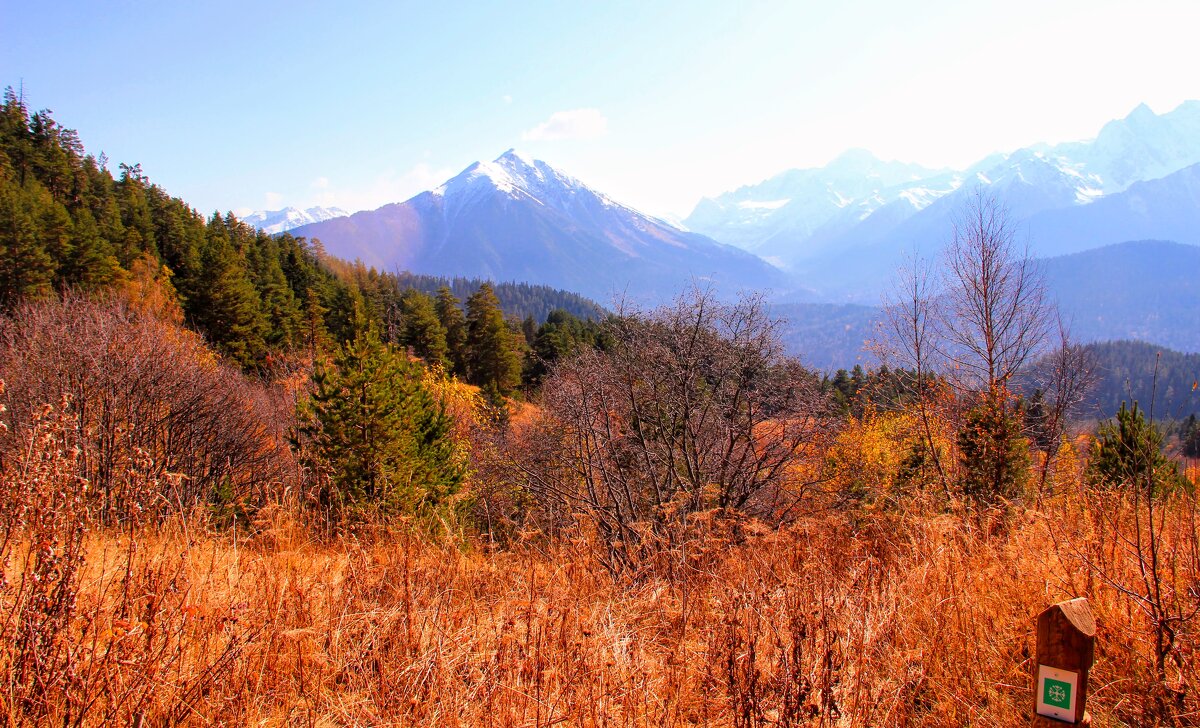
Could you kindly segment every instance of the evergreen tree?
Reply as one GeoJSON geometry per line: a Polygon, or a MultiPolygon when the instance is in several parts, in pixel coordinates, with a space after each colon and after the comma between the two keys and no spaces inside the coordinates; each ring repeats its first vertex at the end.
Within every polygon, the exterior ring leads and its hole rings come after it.
{"type": "Polygon", "coordinates": [[[553,364],[574,354],[584,347],[602,348],[603,344],[599,325],[590,321],[583,321],[562,309],[554,309],[543,324],[537,328],[530,347],[523,376],[526,385],[532,387],[538,386],[553,364]]]}
{"type": "Polygon", "coordinates": [[[332,364],[319,364],[313,374],[314,391],[309,401],[301,406],[301,434],[307,438],[315,464],[329,475],[329,486],[322,495],[326,504],[343,511],[415,512],[442,504],[456,492],[465,474],[465,465],[451,437],[452,423],[443,408],[423,382],[421,366],[379,340],[374,331],[366,331],[341,348],[332,364]]]}
{"type": "Polygon", "coordinates": [[[1051,417],[1050,408],[1042,391],[1038,388],[1024,405],[1023,409],[1025,430],[1029,435],[1034,445],[1043,452],[1052,453],[1060,443],[1059,433],[1050,426],[1051,417]]]}
{"type": "Polygon", "coordinates": [[[1181,430],[1181,437],[1182,453],[1184,457],[1193,458],[1200,458],[1200,423],[1195,414],[1191,414],[1186,420],[1181,430]]]}
{"type": "Polygon", "coordinates": [[[267,328],[257,293],[247,275],[244,263],[233,248],[223,222],[215,215],[210,224],[206,243],[200,254],[200,277],[185,309],[191,319],[218,349],[246,368],[257,364],[265,352],[264,334],[267,328]]]}
{"type": "Polygon", "coordinates": [[[1011,499],[1021,494],[1028,478],[1030,459],[1027,441],[1022,437],[1020,419],[1010,406],[1007,390],[997,389],[988,393],[967,413],[964,424],[958,435],[958,442],[962,471],[960,486],[965,495],[984,503],[995,503],[1002,499],[1011,499]]]}
{"type": "Polygon", "coordinates": [[[51,294],[54,271],[54,262],[43,246],[41,240],[41,230],[36,217],[29,209],[29,200],[17,186],[0,177],[0,309],[10,308],[22,297],[43,297],[51,294]]]}
{"type": "Polygon", "coordinates": [[[447,367],[447,351],[446,332],[436,314],[433,298],[415,289],[408,289],[402,296],[400,301],[401,319],[400,343],[410,348],[414,354],[424,360],[427,364],[447,367]]]}
{"type": "Polygon", "coordinates": [[[310,360],[316,361],[318,352],[324,351],[329,337],[325,327],[325,316],[327,309],[321,305],[320,297],[315,287],[311,287],[305,293],[305,300],[303,316],[303,342],[307,349],[310,360]]]}
{"type": "Polygon", "coordinates": [[[250,241],[245,246],[251,274],[262,304],[263,312],[269,325],[267,341],[273,348],[288,349],[297,344],[301,325],[301,312],[293,291],[285,276],[281,265],[278,245],[270,236],[261,233],[257,234],[247,226],[233,221],[238,228],[252,236],[250,241]]]}
{"type": "Polygon", "coordinates": [[[103,236],[90,210],[85,207],[76,212],[73,242],[74,256],[66,273],[67,282],[86,291],[95,291],[111,285],[119,278],[120,266],[108,242],[103,236]]]}
{"type": "Polygon", "coordinates": [[[1163,434],[1146,420],[1135,401],[1130,409],[1123,401],[1115,419],[1102,424],[1088,464],[1087,473],[1089,482],[1100,487],[1111,488],[1125,487],[1130,488],[1147,487],[1154,493],[1184,484],[1178,465],[1163,454],[1163,434]]]}
{"type": "Polygon", "coordinates": [[[321,301],[327,310],[325,321],[326,328],[329,334],[336,343],[349,343],[362,331],[367,318],[367,307],[360,289],[355,285],[338,282],[330,287],[330,294],[321,301]]]}
{"type": "Polygon", "coordinates": [[[466,323],[460,302],[448,286],[443,285],[438,288],[436,296],[435,307],[436,315],[444,330],[448,360],[452,372],[461,377],[466,377],[466,342],[467,336],[466,323]]]}
{"type": "Polygon", "coordinates": [[[466,356],[468,381],[482,389],[485,395],[495,402],[511,395],[521,382],[521,361],[515,346],[514,337],[505,320],[491,284],[486,282],[467,301],[466,325],[467,329],[466,356]]]}

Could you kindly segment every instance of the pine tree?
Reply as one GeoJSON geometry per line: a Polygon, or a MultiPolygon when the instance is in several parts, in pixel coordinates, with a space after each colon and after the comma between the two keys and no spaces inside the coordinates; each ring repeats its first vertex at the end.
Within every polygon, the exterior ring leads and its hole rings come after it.
{"type": "Polygon", "coordinates": [[[108,286],[117,280],[121,272],[119,264],[107,240],[102,236],[99,228],[90,210],[85,207],[76,212],[73,241],[74,255],[66,274],[67,282],[86,291],[96,291],[108,286]]]}
{"type": "Polygon", "coordinates": [[[1200,423],[1195,414],[1191,414],[1185,421],[1185,423],[1181,429],[1181,437],[1182,453],[1185,457],[1192,458],[1200,458],[1200,423]]]}
{"type": "Polygon", "coordinates": [[[460,302],[448,286],[442,285],[437,291],[435,306],[436,314],[444,330],[448,359],[452,373],[462,377],[466,377],[466,323],[460,302]]]}
{"type": "Polygon", "coordinates": [[[538,386],[553,364],[575,353],[585,347],[601,347],[599,326],[591,321],[584,322],[563,309],[555,309],[548,316],[545,322],[537,328],[530,347],[523,376],[525,383],[532,387],[538,386]]]}
{"type": "Polygon", "coordinates": [[[423,382],[421,366],[379,340],[373,331],[360,333],[354,340],[341,348],[332,364],[319,364],[313,375],[314,391],[309,401],[301,406],[302,434],[310,445],[315,464],[328,474],[330,485],[322,496],[326,504],[340,510],[412,513],[440,505],[456,492],[465,474],[465,465],[451,437],[452,421],[423,382]]]}
{"type": "Polygon", "coordinates": [[[45,297],[52,292],[52,283],[55,270],[54,262],[42,244],[40,227],[37,219],[30,209],[30,201],[20,188],[0,176],[0,309],[9,308],[23,297],[45,297]]]}
{"type": "Polygon", "coordinates": [[[412,350],[414,354],[424,360],[427,364],[448,367],[446,333],[435,312],[434,302],[431,297],[415,289],[407,289],[400,299],[401,319],[400,343],[412,350]]]}
{"type": "Polygon", "coordinates": [[[521,361],[514,339],[513,333],[508,327],[491,284],[486,282],[467,301],[466,323],[467,327],[466,359],[469,382],[480,387],[488,398],[495,402],[511,395],[520,384],[521,376],[521,361]]]}
{"type": "Polygon", "coordinates": [[[1147,421],[1135,401],[1129,409],[1123,401],[1115,419],[1102,424],[1088,464],[1087,473],[1089,482],[1100,487],[1111,488],[1123,487],[1134,488],[1148,486],[1153,494],[1184,484],[1178,465],[1163,454],[1163,434],[1147,421]]]}
{"type": "Polygon", "coordinates": [[[192,320],[218,349],[246,368],[256,365],[265,353],[264,335],[267,328],[257,293],[249,279],[244,263],[233,248],[223,224],[217,215],[210,223],[206,242],[200,254],[199,279],[187,303],[186,310],[192,320]]]}
{"type": "Polygon", "coordinates": [[[303,315],[303,342],[308,351],[310,360],[315,361],[318,353],[324,350],[328,340],[328,333],[325,327],[325,315],[328,311],[321,303],[320,297],[315,287],[310,287],[305,292],[305,299],[303,315]]]}
{"type": "Polygon", "coordinates": [[[999,389],[988,393],[967,413],[964,424],[958,435],[958,441],[962,471],[960,486],[965,494],[982,503],[994,503],[1020,495],[1028,478],[1030,459],[1027,441],[1022,437],[1020,418],[1011,410],[1007,390],[999,389]]]}

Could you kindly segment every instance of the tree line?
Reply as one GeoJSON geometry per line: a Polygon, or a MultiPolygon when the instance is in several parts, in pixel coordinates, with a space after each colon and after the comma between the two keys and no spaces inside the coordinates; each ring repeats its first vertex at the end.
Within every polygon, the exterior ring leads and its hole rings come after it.
{"type": "Polygon", "coordinates": [[[217,351],[246,371],[261,371],[295,355],[308,355],[354,341],[364,327],[376,328],[383,342],[412,347],[419,356],[490,388],[495,396],[508,396],[520,385],[527,369],[534,378],[539,367],[532,360],[539,326],[555,312],[554,331],[566,320],[599,320],[604,311],[578,295],[541,286],[388,273],[329,258],[316,240],[262,233],[228,214],[203,215],[149,180],[138,165],[121,164],[114,175],[105,157],[86,154],[76,132],[57,123],[48,110],[30,112],[24,98],[9,87],[0,106],[0,310],[12,310],[19,300],[45,300],[68,288],[85,294],[116,290],[147,312],[194,327],[217,351]]]}

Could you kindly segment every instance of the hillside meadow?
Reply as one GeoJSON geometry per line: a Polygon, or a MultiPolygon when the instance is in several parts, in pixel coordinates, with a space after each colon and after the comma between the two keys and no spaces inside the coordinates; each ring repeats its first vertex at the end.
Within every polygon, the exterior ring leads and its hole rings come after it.
{"type": "Polygon", "coordinates": [[[131,449],[113,476],[126,495],[124,517],[105,521],[85,473],[89,451],[78,438],[80,401],[47,402],[4,454],[3,685],[0,708],[8,725],[433,725],[738,726],[1021,725],[1030,716],[1034,617],[1057,600],[1086,595],[1100,625],[1088,705],[1096,725],[1192,725],[1197,716],[1196,611],[1199,605],[1195,500],[1187,488],[1145,499],[1136,489],[1099,489],[1087,484],[1087,436],[1063,443],[1039,492],[1005,504],[981,507],[905,475],[904,456],[917,424],[913,413],[867,408],[841,421],[780,483],[803,503],[785,522],[714,508],[691,512],[674,532],[648,535],[634,568],[613,568],[612,549],[585,511],[567,520],[538,520],[512,468],[549,415],[538,405],[513,406],[501,433],[477,393],[453,385],[440,391],[472,456],[472,473],[452,509],[330,527],[327,513],[307,502],[294,461],[283,462],[261,498],[245,492],[236,508],[203,499],[188,507],[163,503],[182,490],[179,475],[154,466],[149,449],[131,449]]]}

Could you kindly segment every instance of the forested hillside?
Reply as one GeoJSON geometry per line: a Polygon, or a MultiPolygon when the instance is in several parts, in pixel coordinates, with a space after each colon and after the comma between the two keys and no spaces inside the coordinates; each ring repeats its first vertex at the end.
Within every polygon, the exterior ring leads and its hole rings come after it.
{"type": "Polygon", "coordinates": [[[138,165],[121,164],[115,176],[108,168],[108,159],[87,155],[76,133],[58,124],[47,111],[29,113],[25,101],[8,88],[0,114],[0,305],[9,308],[20,298],[43,299],[68,286],[87,293],[112,288],[169,318],[188,322],[221,352],[247,369],[265,364],[270,354],[310,344],[318,325],[340,340],[351,336],[359,291],[321,265],[316,252],[305,241],[285,235],[276,238],[257,232],[229,215],[204,216],[150,181],[138,165]]]}
{"type": "MultiPolygon", "coordinates": [[[[317,243],[287,234],[272,236],[248,226],[229,213],[206,216],[150,181],[138,165],[120,164],[114,175],[106,158],[87,154],[76,132],[57,123],[48,111],[30,112],[24,100],[9,87],[0,110],[0,309],[10,309],[19,299],[44,300],[67,288],[84,293],[112,290],[155,314],[193,326],[213,347],[246,370],[259,369],[276,361],[281,354],[316,350],[326,336],[333,343],[350,341],[362,326],[375,324],[396,343],[406,343],[402,299],[410,288],[432,295],[445,286],[455,307],[479,290],[484,281],[385,273],[328,258],[317,243]]],[[[504,282],[494,287],[497,306],[510,318],[541,323],[557,308],[581,318],[598,319],[604,311],[579,295],[540,286],[504,282]]]]}
{"type": "MultiPolygon", "coordinates": [[[[598,303],[573,292],[527,283],[510,281],[493,283],[494,289],[501,308],[507,316],[523,319],[532,318],[539,323],[545,321],[555,309],[564,311],[579,319],[599,320],[607,314],[598,303]]],[[[401,272],[396,275],[400,287],[413,288],[428,294],[434,294],[443,286],[448,287],[452,294],[463,301],[479,288],[484,281],[477,278],[455,277],[449,278],[401,272]]]]}
{"type": "Polygon", "coordinates": [[[1200,706],[1200,601],[1195,499],[1200,426],[1192,417],[1165,434],[1141,407],[1122,407],[1092,435],[1068,426],[1093,368],[1104,375],[1096,396],[1143,393],[1154,379],[1170,398],[1152,409],[1184,415],[1195,359],[1122,342],[1086,349],[1040,337],[1055,328],[1038,269],[991,225],[994,202],[982,197],[933,294],[917,284],[879,328],[857,306],[772,308],[761,293],[726,301],[702,285],[652,310],[629,306],[610,316],[584,299],[540,287],[395,274],[325,256],[318,241],[259,233],[230,215],[204,216],[149,181],[136,165],[113,174],[65,129],[9,91],[0,112],[0,621],[0,721],[6,725],[372,725],[937,726],[1029,724],[1037,616],[1050,603],[1085,595],[1102,629],[1087,707],[1098,725],[1190,725],[1200,706]],[[891,368],[857,365],[822,378],[784,344],[825,318],[838,323],[822,342],[825,354],[875,336],[888,338],[891,368]],[[1033,394],[1014,386],[1032,363],[1042,364],[1033,394]]]}
{"type": "Polygon", "coordinates": [[[1094,360],[1097,374],[1096,384],[1088,397],[1091,403],[1090,414],[1105,418],[1115,416],[1122,402],[1139,402],[1142,409],[1159,421],[1180,420],[1200,412],[1200,354],[1185,354],[1148,343],[1136,341],[1114,341],[1091,344],[1087,347],[1094,360]]]}

